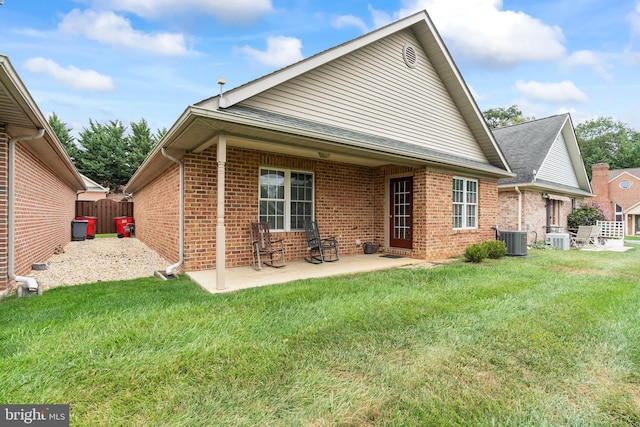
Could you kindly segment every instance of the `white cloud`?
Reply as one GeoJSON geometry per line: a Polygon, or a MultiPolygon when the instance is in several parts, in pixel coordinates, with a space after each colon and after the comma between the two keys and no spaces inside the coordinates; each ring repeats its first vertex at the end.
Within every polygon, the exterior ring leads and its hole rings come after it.
{"type": "Polygon", "coordinates": [[[304,58],[301,52],[302,44],[300,40],[296,38],[281,36],[269,37],[267,40],[267,51],[261,51],[248,46],[244,46],[239,49],[241,53],[249,57],[263,65],[271,67],[283,67],[299,61],[304,58]]]}
{"type": "MultiPolygon", "coordinates": [[[[263,14],[272,11],[271,0],[148,0],[111,0],[107,7],[112,9],[130,12],[145,18],[171,17],[177,14],[188,12],[202,12],[215,17],[225,23],[249,23],[254,21],[263,14]]],[[[96,7],[105,7],[104,1],[96,1],[96,7]]]]}
{"type": "MultiPolygon", "coordinates": [[[[381,11],[375,10],[370,4],[368,8],[371,14],[373,22],[376,28],[384,26],[392,22],[395,19],[391,16],[381,11]]],[[[399,15],[396,19],[400,17],[399,15]]]]}
{"type": "MultiPolygon", "coordinates": [[[[403,7],[393,14],[395,19],[426,9],[439,32],[453,50],[471,60],[491,66],[503,67],[529,61],[549,61],[561,59],[565,52],[563,32],[559,27],[548,25],[522,12],[502,10],[502,0],[403,0],[403,7]]],[[[378,12],[377,21],[384,21],[378,12]]]]}
{"type": "Polygon", "coordinates": [[[115,89],[115,86],[110,76],[102,75],[93,70],[82,70],[72,66],[64,68],[55,62],[41,57],[35,57],[27,60],[24,66],[27,70],[36,73],[45,73],[64,85],[77,89],[85,90],[108,91],[115,89]]]}
{"type": "Polygon", "coordinates": [[[612,80],[612,75],[607,70],[613,67],[606,61],[603,55],[593,51],[583,50],[573,52],[573,53],[561,62],[561,67],[568,70],[571,70],[578,67],[588,67],[593,69],[595,73],[601,76],[607,80],[612,80]]]}
{"type": "Polygon", "coordinates": [[[367,26],[362,19],[352,15],[344,15],[336,17],[332,20],[332,25],[336,28],[350,27],[354,27],[358,29],[363,33],[370,31],[367,26]]]}
{"type": "Polygon", "coordinates": [[[640,64],[640,53],[638,50],[637,42],[637,38],[640,37],[640,1],[638,1],[633,12],[629,13],[627,16],[631,25],[630,31],[631,35],[629,44],[625,47],[624,54],[625,59],[630,65],[635,66],[640,64]]]}
{"type": "Polygon", "coordinates": [[[640,0],[636,5],[636,6],[633,12],[629,13],[629,15],[628,15],[631,25],[631,31],[633,35],[637,35],[640,36],[640,0]]]}
{"type": "Polygon", "coordinates": [[[188,50],[185,45],[184,35],[176,33],[164,33],[148,34],[133,29],[129,20],[112,12],[97,12],[90,10],[82,11],[75,9],[64,17],[58,28],[63,32],[74,35],[80,35],[92,40],[116,47],[124,47],[149,51],[165,55],[185,55],[188,50]]]}
{"type": "Polygon", "coordinates": [[[544,83],[533,81],[525,82],[520,80],[516,82],[516,87],[519,92],[525,96],[531,99],[559,104],[569,102],[587,102],[588,98],[586,94],[578,89],[572,81],[565,81],[554,83],[544,83]]]}

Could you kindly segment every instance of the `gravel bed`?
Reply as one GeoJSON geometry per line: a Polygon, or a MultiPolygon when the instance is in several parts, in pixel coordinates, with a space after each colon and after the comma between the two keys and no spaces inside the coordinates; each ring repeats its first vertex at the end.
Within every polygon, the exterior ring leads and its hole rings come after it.
{"type": "Polygon", "coordinates": [[[29,276],[35,278],[44,290],[59,286],[73,285],[106,281],[127,280],[136,278],[153,276],[156,270],[163,270],[171,264],[136,238],[124,238],[110,237],[79,241],[72,241],[64,247],[62,253],[54,254],[47,262],[50,266],[45,270],[31,270],[29,276]]]}

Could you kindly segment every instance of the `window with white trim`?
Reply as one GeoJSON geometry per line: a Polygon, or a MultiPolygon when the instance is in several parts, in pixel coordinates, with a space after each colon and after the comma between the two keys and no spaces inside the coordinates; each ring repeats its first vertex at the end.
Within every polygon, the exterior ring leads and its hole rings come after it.
{"type": "Polygon", "coordinates": [[[620,222],[624,221],[623,220],[623,207],[617,204],[615,204],[615,221],[620,222]]]}
{"type": "Polygon", "coordinates": [[[314,177],[312,173],[285,169],[265,168],[260,168],[259,189],[259,221],[268,222],[271,230],[280,231],[304,230],[304,221],[313,219],[314,195],[314,177]]]}
{"type": "Polygon", "coordinates": [[[478,220],[478,181],[471,179],[453,177],[453,192],[452,196],[453,204],[453,229],[473,229],[477,228],[478,220]]]}

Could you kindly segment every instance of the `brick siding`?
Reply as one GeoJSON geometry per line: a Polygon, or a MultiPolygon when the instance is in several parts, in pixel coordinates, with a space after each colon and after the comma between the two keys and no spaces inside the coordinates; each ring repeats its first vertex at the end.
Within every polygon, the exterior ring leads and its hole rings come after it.
{"type": "MultiPolygon", "coordinates": [[[[61,181],[53,171],[19,143],[16,143],[15,163],[15,244],[14,271],[15,275],[28,275],[33,263],[44,262],[52,255],[58,246],[64,246],[71,241],[71,222],[74,218],[76,191],[61,181]]],[[[8,211],[7,206],[8,136],[0,128],[0,253],[2,257],[0,261],[0,294],[6,293],[16,285],[8,279],[8,250],[7,227],[8,211]]]]}
{"type": "Polygon", "coordinates": [[[179,254],[179,236],[178,232],[179,224],[179,165],[173,165],[151,183],[134,195],[135,207],[135,233],[137,238],[145,243],[166,259],[177,261],[179,254]]]}
{"type": "MultiPolygon", "coordinates": [[[[251,248],[249,224],[258,218],[259,167],[273,167],[314,173],[315,215],[322,236],[336,235],[338,239],[340,255],[362,253],[362,247],[356,246],[356,240],[382,244],[386,242],[388,202],[388,179],[392,176],[414,176],[414,246],[412,251],[384,248],[385,252],[399,253],[423,259],[442,259],[462,253],[467,245],[493,238],[492,225],[496,223],[498,209],[497,180],[479,179],[479,228],[474,230],[452,230],[452,173],[416,168],[389,166],[376,168],[274,154],[236,147],[228,147],[225,169],[226,183],[225,221],[227,241],[226,265],[230,267],[245,266],[251,264],[251,248]]],[[[212,147],[199,154],[185,153],[185,257],[183,269],[189,271],[215,268],[216,253],[217,187],[216,147],[212,147]]],[[[133,195],[136,206],[136,236],[173,263],[178,260],[178,169],[177,165],[133,195]]],[[[285,239],[285,249],[288,260],[299,260],[307,256],[305,231],[273,232],[271,237],[285,239]]]]}
{"type": "Polygon", "coordinates": [[[8,145],[9,135],[6,134],[6,129],[4,125],[0,124],[0,297],[9,291],[8,264],[8,145]]]}
{"type": "MultiPolygon", "coordinates": [[[[517,219],[518,213],[518,195],[515,191],[503,190],[499,192],[499,199],[500,213],[497,224],[500,230],[516,230],[527,231],[528,243],[534,243],[537,241],[544,241],[546,237],[547,217],[547,198],[543,197],[541,192],[533,191],[529,191],[522,189],[521,194],[522,202],[521,223],[519,228],[517,219]]],[[[568,226],[568,216],[572,211],[572,203],[571,198],[558,194],[548,193],[548,195],[553,201],[556,208],[555,217],[552,225],[557,226],[559,232],[567,232],[568,226]]],[[[576,199],[576,208],[582,201],[582,199],[576,199]]]]}

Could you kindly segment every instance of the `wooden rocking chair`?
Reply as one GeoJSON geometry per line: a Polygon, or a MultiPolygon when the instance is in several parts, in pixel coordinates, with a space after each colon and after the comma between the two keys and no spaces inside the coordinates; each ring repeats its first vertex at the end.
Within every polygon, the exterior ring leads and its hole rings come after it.
{"type": "Polygon", "coordinates": [[[305,221],[305,228],[307,238],[309,257],[304,259],[311,263],[317,264],[325,262],[333,262],[339,260],[338,251],[338,243],[334,235],[323,239],[320,235],[316,221],[305,221]]]}
{"type": "Polygon", "coordinates": [[[276,240],[272,240],[270,236],[269,226],[269,222],[258,222],[250,224],[251,232],[253,259],[252,267],[257,270],[262,270],[262,264],[277,268],[285,266],[285,253],[283,243],[283,239],[276,240]]]}

